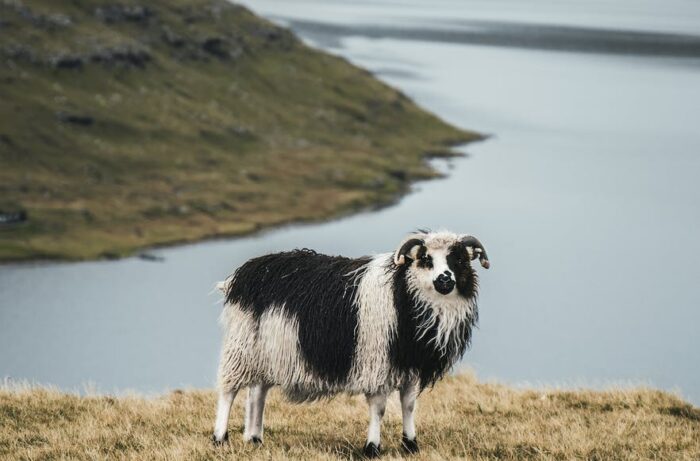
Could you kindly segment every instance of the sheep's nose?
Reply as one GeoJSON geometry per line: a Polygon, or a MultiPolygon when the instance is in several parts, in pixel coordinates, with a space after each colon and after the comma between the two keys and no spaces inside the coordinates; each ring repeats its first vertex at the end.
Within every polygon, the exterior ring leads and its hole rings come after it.
{"type": "Polygon", "coordinates": [[[434,281],[435,290],[444,295],[449,294],[453,289],[455,285],[455,282],[450,275],[445,275],[448,273],[443,273],[438,276],[434,281]]]}

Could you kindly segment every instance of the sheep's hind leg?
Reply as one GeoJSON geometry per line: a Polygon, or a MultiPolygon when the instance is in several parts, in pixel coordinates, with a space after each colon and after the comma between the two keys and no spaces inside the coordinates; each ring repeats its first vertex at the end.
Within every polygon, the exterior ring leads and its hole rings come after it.
{"type": "Polygon", "coordinates": [[[213,437],[213,442],[216,444],[224,444],[228,439],[228,423],[231,407],[237,393],[237,388],[225,391],[220,391],[217,407],[216,418],[213,437]]]}
{"type": "Polygon", "coordinates": [[[367,399],[369,406],[370,423],[369,424],[367,441],[364,448],[364,455],[369,458],[373,458],[379,456],[381,451],[380,435],[381,431],[381,424],[385,411],[387,398],[387,394],[375,394],[373,395],[367,395],[367,399]]]}
{"type": "Polygon", "coordinates": [[[244,436],[244,441],[248,441],[257,444],[262,443],[263,433],[263,420],[264,408],[267,394],[271,386],[267,384],[256,384],[249,387],[247,404],[246,405],[246,416],[244,436]]]}

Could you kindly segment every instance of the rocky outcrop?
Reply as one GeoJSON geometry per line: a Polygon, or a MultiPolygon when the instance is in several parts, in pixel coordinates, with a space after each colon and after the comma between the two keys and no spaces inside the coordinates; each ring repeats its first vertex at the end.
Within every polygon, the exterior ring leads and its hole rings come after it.
{"type": "Polygon", "coordinates": [[[28,215],[25,210],[13,211],[6,211],[0,210],[0,226],[16,224],[28,221],[28,215]]]}
{"type": "Polygon", "coordinates": [[[136,67],[143,68],[146,64],[152,60],[151,54],[144,49],[133,47],[129,45],[123,45],[125,46],[99,48],[94,52],[89,55],[89,61],[113,66],[130,67],[136,67]]]}
{"type": "Polygon", "coordinates": [[[51,67],[58,69],[77,69],[82,67],[85,61],[84,57],[78,55],[66,54],[61,53],[54,55],[48,57],[47,62],[51,67]]]}
{"type": "Polygon", "coordinates": [[[67,123],[84,126],[90,126],[94,124],[94,118],[88,115],[74,114],[61,111],[56,113],[56,117],[60,122],[67,123]]]}
{"type": "Polygon", "coordinates": [[[143,68],[152,59],[150,53],[146,50],[135,48],[129,45],[113,47],[101,47],[88,54],[82,55],[62,53],[50,56],[44,60],[49,66],[58,69],[80,69],[86,64],[91,62],[110,66],[143,68]]]}
{"type": "Polygon", "coordinates": [[[146,23],[155,16],[153,11],[146,6],[113,4],[96,8],[95,11],[95,17],[106,23],[111,24],[122,22],[142,23],[146,23]]]}
{"type": "Polygon", "coordinates": [[[115,3],[92,7],[85,5],[87,16],[78,19],[82,27],[91,21],[101,29],[111,29],[104,37],[86,35],[74,27],[76,20],[67,15],[33,9],[18,0],[0,0],[0,34],[8,33],[6,40],[0,40],[0,56],[8,59],[7,64],[11,67],[17,62],[46,66],[60,71],[81,70],[93,64],[123,68],[143,69],[164,51],[174,58],[180,60],[204,61],[215,59],[226,61],[235,61],[269,48],[290,51],[298,41],[291,32],[267,22],[242,22],[239,27],[234,20],[230,28],[220,28],[212,35],[210,25],[247,13],[243,7],[221,0],[214,0],[204,7],[172,6],[181,15],[181,22],[168,21],[165,16],[160,17],[157,9],[146,4],[129,4],[115,3]],[[17,32],[27,29],[26,22],[36,27],[52,28],[50,33],[59,39],[47,46],[40,46],[30,40],[13,41],[12,37],[24,35],[17,32]],[[53,30],[61,27],[67,30],[53,30]]]}
{"type": "MultiPolygon", "coordinates": [[[[0,2],[0,6],[8,9],[14,12],[19,19],[25,24],[29,24],[35,27],[44,29],[65,28],[72,26],[74,23],[71,17],[65,14],[51,13],[47,14],[41,13],[37,13],[20,1],[16,0],[4,0],[0,2]]],[[[6,26],[12,25],[11,22],[3,18],[2,23],[6,26]]]]}

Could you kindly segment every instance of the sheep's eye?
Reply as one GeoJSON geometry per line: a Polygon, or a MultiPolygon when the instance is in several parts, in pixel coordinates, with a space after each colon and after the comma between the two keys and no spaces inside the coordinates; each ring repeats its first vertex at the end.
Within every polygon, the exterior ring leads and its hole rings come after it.
{"type": "Polygon", "coordinates": [[[432,257],[428,255],[423,255],[419,258],[418,265],[419,267],[430,268],[432,267],[432,257]]]}

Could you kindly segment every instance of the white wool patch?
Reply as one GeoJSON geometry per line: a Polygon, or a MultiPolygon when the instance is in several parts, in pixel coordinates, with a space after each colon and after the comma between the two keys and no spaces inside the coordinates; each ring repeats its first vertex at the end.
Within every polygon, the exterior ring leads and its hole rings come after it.
{"type": "Polygon", "coordinates": [[[256,323],[251,313],[243,311],[237,304],[225,305],[221,318],[221,322],[224,326],[225,331],[220,360],[218,378],[218,385],[221,391],[237,390],[255,380],[257,373],[256,361],[257,357],[256,330],[256,323]]]}
{"type": "Polygon", "coordinates": [[[309,366],[301,354],[299,340],[299,327],[296,319],[286,314],[282,308],[277,306],[271,306],[261,315],[258,343],[259,352],[258,363],[262,369],[267,382],[287,387],[291,386],[314,387],[318,384],[309,366]]]}
{"type": "Polygon", "coordinates": [[[377,392],[388,384],[391,368],[389,354],[390,344],[395,335],[397,320],[396,310],[394,306],[392,284],[392,273],[387,270],[393,255],[389,252],[375,256],[366,266],[360,277],[354,301],[358,309],[358,322],[356,334],[356,346],[354,362],[350,373],[349,386],[356,392],[372,393],[377,392]]]}
{"type": "Polygon", "coordinates": [[[422,277],[416,277],[415,272],[409,271],[407,275],[408,289],[417,301],[416,319],[423,313],[428,313],[426,320],[417,325],[418,338],[423,337],[435,324],[437,328],[437,335],[434,340],[436,347],[445,354],[450,341],[458,342],[457,332],[460,326],[472,320],[474,313],[475,301],[464,298],[454,290],[447,295],[438,294],[432,286],[432,279],[429,288],[425,288],[425,283],[422,277]]]}
{"type": "Polygon", "coordinates": [[[415,419],[416,402],[419,392],[419,387],[416,381],[408,383],[400,392],[400,397],[402,413],[403,427],[403,432],[410,441],[416,439],[415,419]]]}
{"type": "Polygon", "coordinates": [[[222,390],[239,389],[250,384],[267,383],[288,387],[292,386],[313,388],[324,387],[313,375],[309,366],[300,353],[298,321],[290,316],[279,306],[270,306],[259,319],[259,328],[252,314],[241,309],[239,305],[225,305],[222,321],[226,330],[219,369],[219,385],[222,390]]]}

